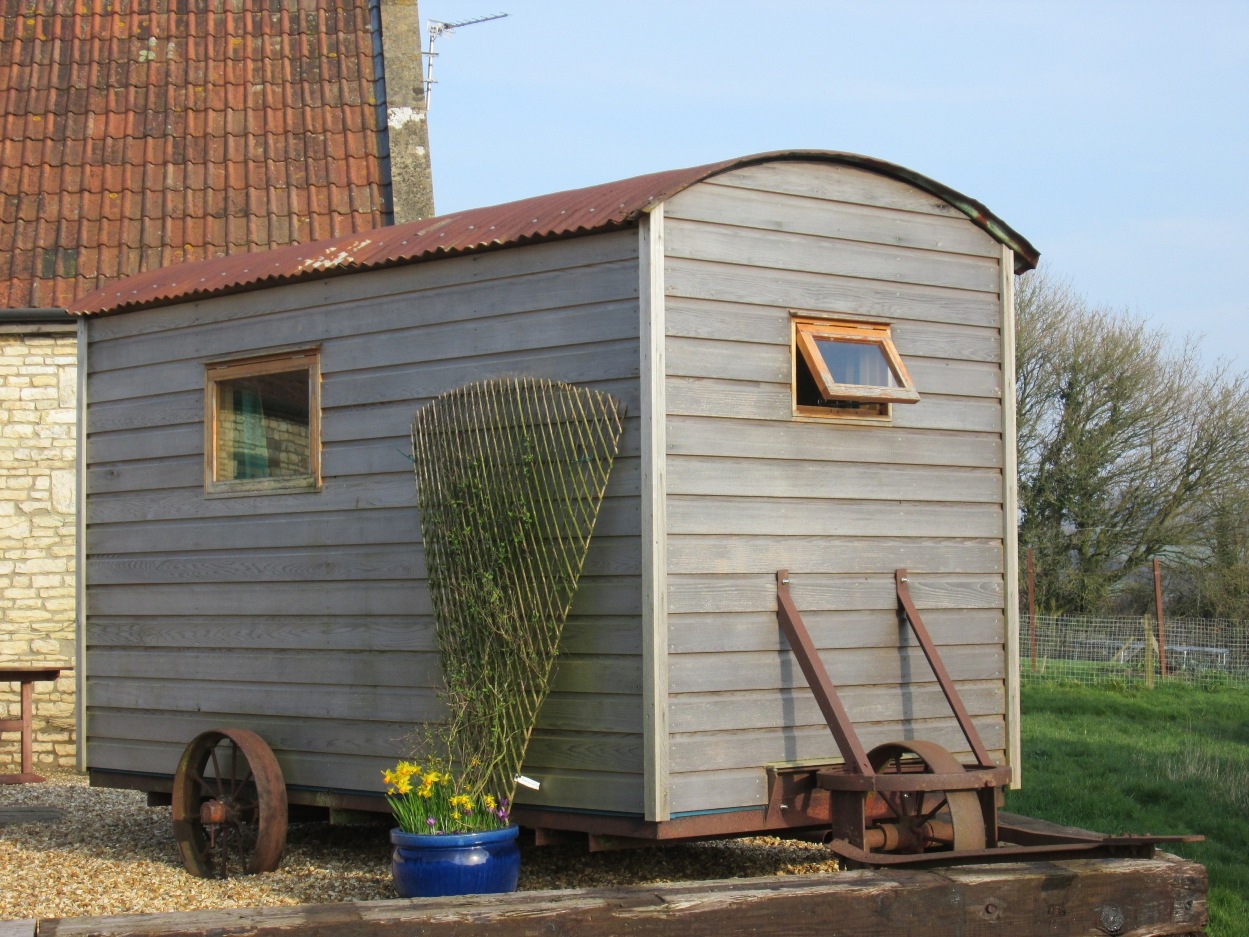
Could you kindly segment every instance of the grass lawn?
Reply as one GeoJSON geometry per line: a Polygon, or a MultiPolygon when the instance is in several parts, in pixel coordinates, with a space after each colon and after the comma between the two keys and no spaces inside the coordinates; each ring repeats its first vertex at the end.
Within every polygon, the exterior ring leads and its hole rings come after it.
{"type": "Polygon", "coordinates": [[[1249,688],[1228,686],[1202,687],[1167,685],[1151,690],[1035,685],[1024,687],[1022,698],[1023,790],[1008,793],[1007,810],[1108,833],[1201,833],[1206,842],[1171,846],[1168,850],[1206,865],[1210,883],[1210,937],[1239,937],[1249,933],[1249,688]]]}

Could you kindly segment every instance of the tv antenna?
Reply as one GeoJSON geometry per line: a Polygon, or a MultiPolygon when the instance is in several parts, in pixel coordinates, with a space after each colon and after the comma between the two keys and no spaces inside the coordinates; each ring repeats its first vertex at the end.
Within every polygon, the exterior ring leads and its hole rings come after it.
{"type": "Polygon", "coordinates": [[[424,86],[425,100],[425,109],[428,113],[432,85],[436,83],[433,77],[434,60],[437,54],[434,50],[434,46],[437,39],[452,32],[456,29],[467,26],[508,17],[509,13],[497,13],[470,19],[453,22],[448,22],[433,20],[428,21],[429,44],[427,54],[427,68],[424,86]]]}

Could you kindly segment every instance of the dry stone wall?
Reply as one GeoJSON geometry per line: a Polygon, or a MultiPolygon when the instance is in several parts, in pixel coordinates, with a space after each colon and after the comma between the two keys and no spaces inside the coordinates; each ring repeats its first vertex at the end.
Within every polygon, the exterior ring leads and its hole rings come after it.
{"type": "MultiPolygon", "coordinates": [[[[0,333],[0,619],[0,665],[71,666],[75,656],[75,563],[76,341],[73,331],[35,334],[0,333]]],[[[34,770],[43,773],[52,768],[73,768],[75,761],[74,680],[71,672],[53,684],[34,685],[34,770]]],[[[17,772],[20,755],[17,733],[5,733],[0,742],[0,773],[17,772]]],[[[21,712],[18,686],[0,683],[0,715],[17,719],[21,712]]]]}

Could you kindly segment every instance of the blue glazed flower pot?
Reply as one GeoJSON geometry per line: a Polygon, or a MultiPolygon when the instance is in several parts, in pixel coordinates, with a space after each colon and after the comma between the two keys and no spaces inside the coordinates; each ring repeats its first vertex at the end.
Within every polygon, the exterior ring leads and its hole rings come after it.
{"type": "Polygon", "coordinates": [[[392,828],[389,838],[394,846],[392,857],[392,876],[396,890],[401,897],[426,897],[511,892],[516,890],[519,875],[520,855],[517,841],[519,826],[508,826],[503,829],[463,834],[413,834],[392,828]]]}

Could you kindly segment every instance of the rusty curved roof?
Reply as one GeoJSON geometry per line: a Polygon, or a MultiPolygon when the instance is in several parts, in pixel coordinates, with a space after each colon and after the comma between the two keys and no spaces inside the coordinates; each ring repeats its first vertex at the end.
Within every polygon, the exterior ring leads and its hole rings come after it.
{"type": "Polygon", "coordinates": [[[728,171],[774,161],[823,162],[854,166],[907,182],[953,205],[1016,254],[1016,273],[1034,268],[1040,255],[1030,243],[980,203],[929,178],[892,163],[854,154],[817,150],[796,150],[765,153],[699,166],[644,175],[612,183],[566,191],[303,244],[149,271],[94,291],[74,303],[68,311],[80,315],[111,314],[270,286],[306,279],[318,278],[630,227],[645,212],[692,185],[728,171]]]}

